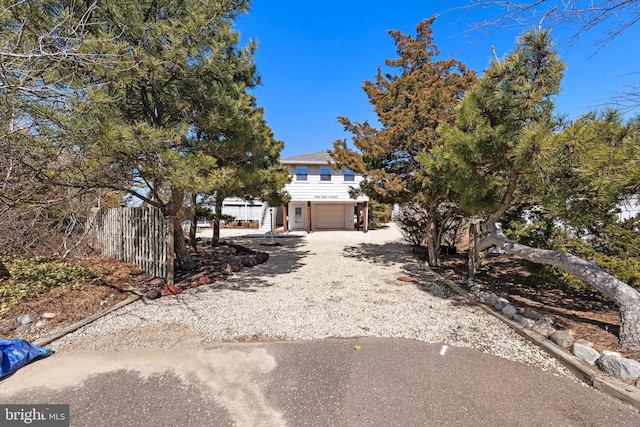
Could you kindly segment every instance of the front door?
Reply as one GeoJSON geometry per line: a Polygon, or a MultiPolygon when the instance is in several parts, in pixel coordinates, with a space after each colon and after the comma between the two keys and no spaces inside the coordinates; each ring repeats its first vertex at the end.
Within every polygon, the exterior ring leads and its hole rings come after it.
{"type": "Polygon", "coordinates": [[[289,214],[289,224],[291,230],[305,230],[307,221],[306,220],[307,212],[306,205],[302,204],[291,204],[289,214]]]}

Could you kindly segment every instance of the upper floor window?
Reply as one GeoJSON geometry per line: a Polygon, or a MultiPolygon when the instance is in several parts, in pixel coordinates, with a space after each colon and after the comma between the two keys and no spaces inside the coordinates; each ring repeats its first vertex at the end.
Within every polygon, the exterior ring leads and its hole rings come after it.
{"type": "Polygon", "coordinates": [[[321,167],[320,170],[320,180],[323,181],[331,181],[332,171],[330,167],[321,167]]]}
{"type": "Polygon", "coordinates": [[[355,173],[351,170],[350,169],[345,167],[344,170],[344,181],[347,182],[353,182],[355,179],[355,173]]]}
{"type": "Polygon", "coordinates": [[[308,176],[308,168],[305,166],[297,166],[296,169],[296,181],[306,181],[308,176]]]}

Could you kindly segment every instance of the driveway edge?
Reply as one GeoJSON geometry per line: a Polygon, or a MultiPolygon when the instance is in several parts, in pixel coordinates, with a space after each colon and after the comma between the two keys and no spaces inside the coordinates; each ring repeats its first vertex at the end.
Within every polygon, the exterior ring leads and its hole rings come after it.
{"type": "Polygon", "coordinates": [[[44,346],[98,319],[141,298],[139,295],[134,295],[102,311],[96,313],[68,326],[57,332],[48,336],[39,339],[34,341],[34,344],[38,346],[44,346]]]}
{"type": "Polygon", "coordinates": [[[552,342],[525,328],[508,318],[476,300],[471,294],[452,281],[439,275],[450,288],[490,314],[502,321],[523,337],[541,348],[565,366],[581,380],[596,389],[622,401],[629,404],[635,408],[640,410],[640,389],[611,377],[605,376],[580,359],[569,353],[552,342]]]}

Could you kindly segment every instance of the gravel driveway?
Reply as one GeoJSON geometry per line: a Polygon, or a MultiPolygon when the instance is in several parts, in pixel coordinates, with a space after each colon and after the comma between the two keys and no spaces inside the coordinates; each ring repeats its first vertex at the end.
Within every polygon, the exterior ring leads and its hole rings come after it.
{"type": "Polygon", "coordinates": [[[391,227],[366,233],[342,231],[315,232],[305,237],[272,239],[278,246],[270,246],[271,240],[265,237],[227,236],[230,241],[270,253],[270,260],[266,263],[237,273],[227,281],[189,290],[182,294],[151,301],[138,301],[98,320],[52,344],[56,351],[120,351],[135,348],[167,348],[200,347],[219,342],[289,340],[368,336],[385,337],[400,337],[475,349],[511,360],[528,363],[555,373],[570,375],[562,366],[537,347],[524,340],[508,327],[457,295],[412,257],[397,228],[391,227]],[[420,277],[423,281],[419,284],[398,281],[398,277],[408,274],[420,277]]]}

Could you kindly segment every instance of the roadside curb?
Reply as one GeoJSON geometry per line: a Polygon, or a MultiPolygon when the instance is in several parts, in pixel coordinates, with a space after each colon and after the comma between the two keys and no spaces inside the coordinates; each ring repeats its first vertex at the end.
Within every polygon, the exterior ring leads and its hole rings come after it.
{"type": "Polygon", "coordinates": [[[446,284],[456,292],[480,308],[502,321],[523,337],[541,348],[561,363],[585,383],[600,391],[625,402],[637,409],[640,409],[640,389],[616,379],[612,377],[605,376],[580,359],[569,353],[564,349],[558,346],[552,342],[527,329],[484,304],[478,301],[468,292],[455,283],[443,277],[438,275],[446,284]]]}
{"type": "Polygon", "coordinates": [[[96,313],[68,326],[57,332],[46,337],[41,338],[33,342],[36,346],[44,346],[51,343],[72,332],[102,317],[135,301],[139,300],[142,297],[138,295],[134,295],[106,309],[96,313]]]}

